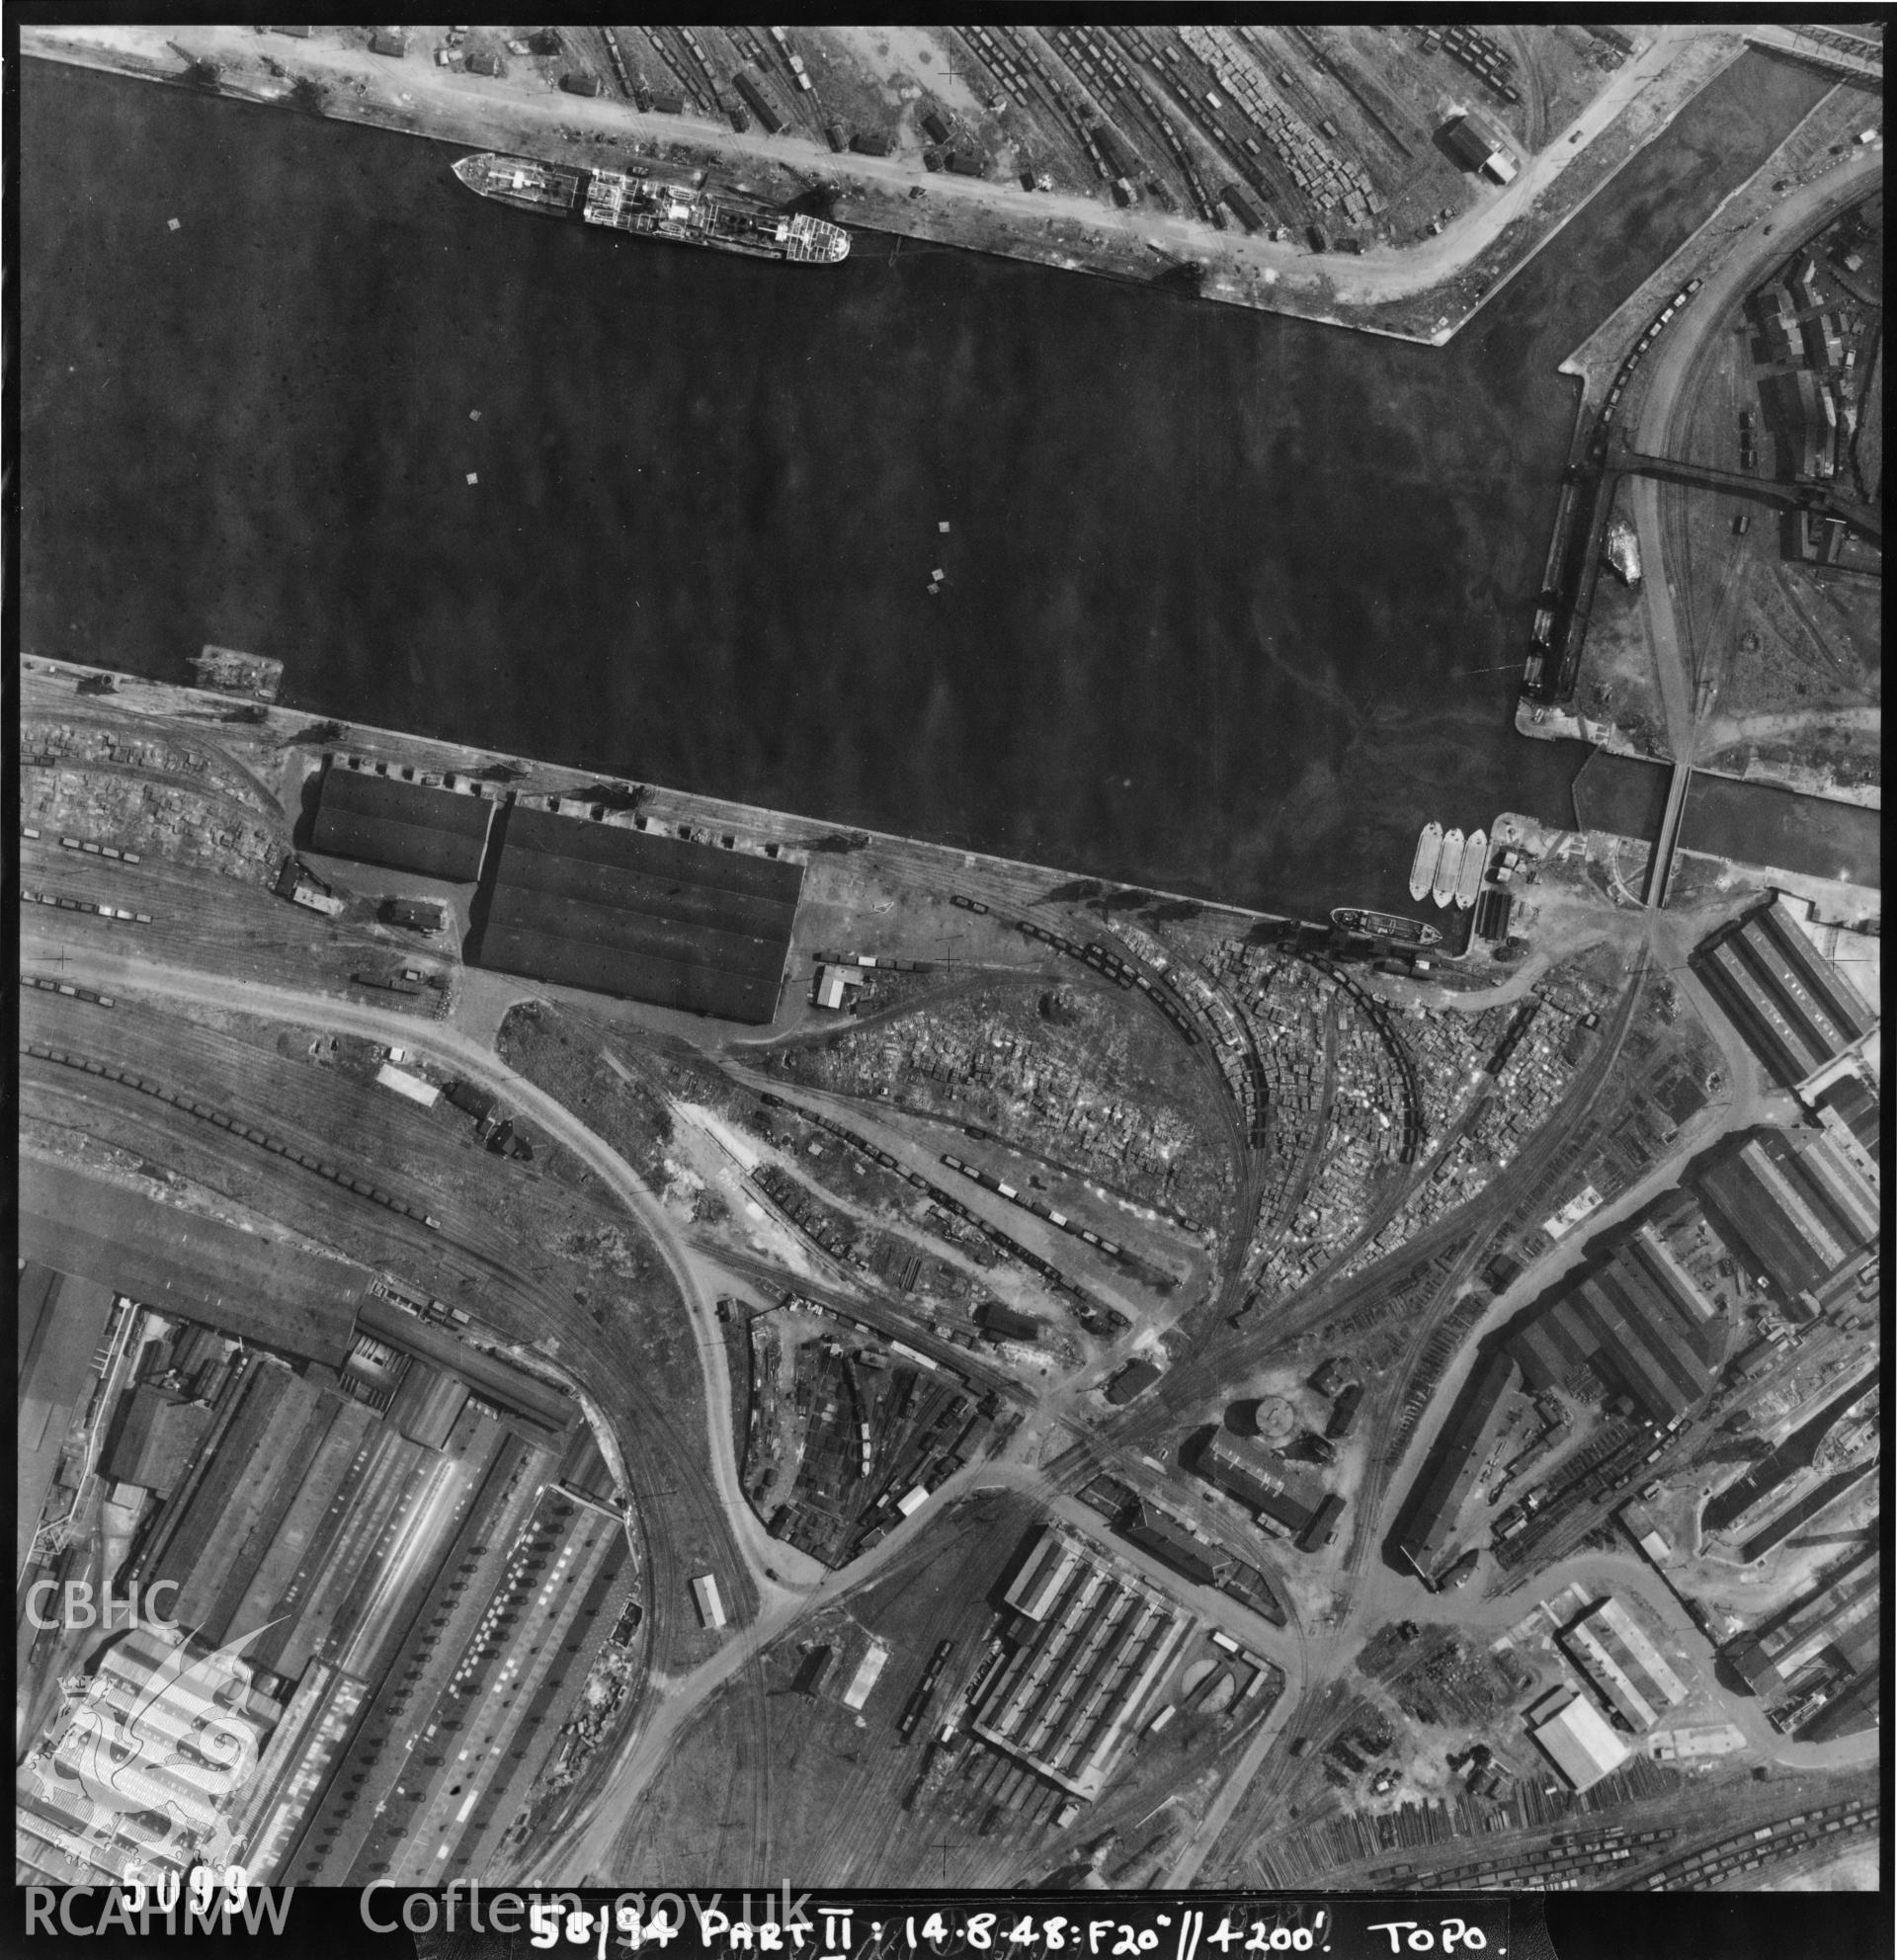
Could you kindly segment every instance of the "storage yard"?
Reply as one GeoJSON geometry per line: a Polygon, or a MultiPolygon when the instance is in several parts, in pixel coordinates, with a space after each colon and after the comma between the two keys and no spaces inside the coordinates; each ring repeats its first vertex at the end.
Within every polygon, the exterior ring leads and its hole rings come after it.
{"type": "MultiPolygon", "coordinates": [[[[31,1572],[171,1580],[206,1638],[269,1620],[245,1693],[273,1755],[244,1821],[279,1873],[358,1881],[524,1869],[542,1849],[706,1876],[791,1854],[841,1884],[907,1870],[973,1885],[1082,1876],[1144,1885],[1192,1861],[1242,1885],[1723,1884],[1796,1875],[1876,1827],[1852,1782],[1875,1719],[1877,1566],[1860,1552],[1877,1429],[1874,1013],[1803,918],[1732,895],[1656,974],[1625,928],[1599,921],[1520,972],[1443,955],[1442,977],[1360,933],[1255,919],[847,835],[627,785],[268,718],[198,734],[157,691],[66,711],[67,675],[31,675],[21,1051],[29,1410],[22,1556],[31,1572]],[[781,982],[817,968],[862,979],[836,1007],[781,982]],[[1753,1778],[1781,1749],[1828,1754],[1772,1788],[1753,1778]],[[1312,1683],[1310,1657],[1340,1630],[1347,1676],[1312,1683]],[[410,1550],[377,1577],[361,1560],[393,1532],[410,1550]],[[518,934],[520,976],[488,957],[496,932],[518,934]],[[1246,1760],[1237,1803],[1203,1764],[1246,1760]],[[1350,1627],[1354,1589],[1388,1617],[1350,1627]]],[[[113,1872],[124,1851],[60,1804],[56,1726],[21,1784],[34,1870],[113,1872]]],[[[30,1716],[53,1725],[85,1642],[49,1629],[29,1646],[30,1716]]],[[[1553,851],[1527,839],[1516,868],[1539,879],[1553,851]]]]}
{"type": "MultiPolygon", "coordinates": [[[[1518,150],[1540,148],[1641,44],[1629,36],[1569,28],[1443,29],[977,26],[951,29],[613,29],[555,31],[553,45],[533,44],[526,60],[546,76],[585,74],[592,92],[660,116],[756,121],[765,132],[874,156],[919,156],[926,167],[1197,217],[1207,224],[1304,238],[1316,226],[1333,249],[1427,236],[1471,201],[1467,169],[1436,137],[1455,104],[1479,107],[1518,150]]],[[[451,66],[466,64],[465,44],[449,49],[451,66]]]]}

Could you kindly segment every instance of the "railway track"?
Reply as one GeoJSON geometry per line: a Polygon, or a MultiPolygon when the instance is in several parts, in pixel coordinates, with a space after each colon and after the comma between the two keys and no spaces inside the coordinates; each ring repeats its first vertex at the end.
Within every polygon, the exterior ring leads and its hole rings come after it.
{"type": "Polygon", "coordinates": [[[1357,1500],[1358,1526],[1345,1567],[1352,1580],[1361,1577],[1379,1541],[1385,1493],[1400,1463],[1400,1451],[1391,1451],[1392,1433],[1400,1420],[1409,1381],[1432,1337],[1454,1309],[1458,1295],[1517,1202],[1543,1173],[1574,1128],[1586,1122],[1611,1075],[1643,995],[1649,955],[1644,948],[1613,1018],[1584,1074],[1571,1086],[1555,1117],[1474,1202],[1489,1220],[1485,1229],[1479,1226],[1434,1295],[1432,1311],[1420,1317],[1394,1371],[1367,1439],[1365,1476],[1357,1500]]]}

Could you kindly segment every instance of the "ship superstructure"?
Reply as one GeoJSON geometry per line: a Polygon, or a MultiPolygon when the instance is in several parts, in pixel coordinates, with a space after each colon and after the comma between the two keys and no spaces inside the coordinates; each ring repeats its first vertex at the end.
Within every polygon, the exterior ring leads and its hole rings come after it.
{"type": "Polygon", "coordinates": [[[458,181],[482,196],[553,215],[566,215],[578,205],[584,174],[578,170],[530,159],[482,153],[461,158],[453,166],[458,181]]]}

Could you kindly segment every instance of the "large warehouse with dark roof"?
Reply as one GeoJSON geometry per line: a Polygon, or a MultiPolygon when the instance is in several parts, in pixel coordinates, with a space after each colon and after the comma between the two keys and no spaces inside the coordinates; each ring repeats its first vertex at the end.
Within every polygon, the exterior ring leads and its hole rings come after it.
{"type": "Polygon", "coordinates": [[[1726,1246],[1770,1281],[1784,1303],[1795,1302],[1803,1292],[1819,1289],[1844,1268],[1859,1266],[1878,1236],[1881,1200],[1877,1186],[1825,1132],[1768,1130],[1722,1152],[1695,1180],[1710,1225],[1726,1246]]]}
{"type": "Polygon", "coordinates": [[[478,876],[493,806],[482,797],[421,785],[332,761],[322,779],[311,848],[318,853],[370,862],[455,882],[473,882],[478,876]]]}
{"type": "Polygon", "coordinates": [[[1555,1386],[1586,1365],[1610,1388],[1626,1392],[1655,1421],[1666,1421],[1696,1403],[1708,1392],[1720,1345],[1714,1306],[1655,1232],[1643,1227],[1617,1248],[1606,1262],[1565,1286],[1512,1336],[1507,1345],[1532,1391],[1555,1386]]]}
{"type": "Polygon", "coordinates": [[[733,1021],[761,1024],[775,1016],[801,884],[800,865],[621,827],[516,806],[507,811],[497,836],[499,854],[473,963],[511,973],[733,1021]]]}
{"type": "Polygon", "coordinates": [[[1793,1088],[1858,1040],[1876,1021],[1875,1013],[1829,961],[1825,960],[1779,901],[1775,900],[1713,935],[1695,949],[1690,962],[1753,1050],[1782,1084],[1793,1088]]]}

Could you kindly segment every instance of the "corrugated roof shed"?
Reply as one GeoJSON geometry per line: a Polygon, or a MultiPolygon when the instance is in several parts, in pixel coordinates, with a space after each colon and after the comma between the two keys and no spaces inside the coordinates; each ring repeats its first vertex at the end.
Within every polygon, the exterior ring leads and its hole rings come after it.
{"type": "Polygon", "coordinates": [[[751,1024],[771,1020],[776,1007],[801,884],[801,866],[617,826],[586,822],[514,807],[498,833],[499,867],[475,964],[751,1024]]]}
{"type": "Polygon", "coordinates": [[[422,1362],[409,1366],[387,1410],[386,1419],[408,1439],[433,1450],[443,1449],[470,1394],[466,1383],[422,1362]]]}
{"type": "Polygon", "coordinates": [[[1834,1111],[1873,1159],[1880,1155],[1880,1099],[1856,1075],[1846,1075],[1828,1086],[1817,1098],[1820,1107],[1834,1111]]]}
{"type": "Polygon", "coordinates": [[[1549,1719],[1532,1730],[1533,1737],[1576,1792],[1585,1791],[1620,1765],[1630,1753],[1602,1714],[1589,1702],[1578,1695],[1549,1719]]]}
{"type": "Polygon", "coordinates": [[[27,1258],[130,1296],[157,1311],[240,1335],[250,1343],[340,1367],[349,1351],[357,1300],[370,1275],[367,1269],[335,1261],[287,1256],[274,1240],[200,1214],[187,1212],[83,1173],[36,1159],[23,1162],[18,1250],[27,1258]]]}
{"type": "Polygon", "coordinates": [[[1299,1533],[1307,1528],[1324,1502],[1323,1488],[1256,1445],[1222,1431],[1214,1437],[1206,1453],[1206,1468],[1213,1481],[1251,1507],[1299,1533]]]}
{"type": "Polygon", "coordinates": [[[1221,1572],[1232,1564],[1231,1556],[1222,1549],[1192,1536],[1161,1513],[1145,1508],[1136,1521],[1125,1529],[1125,1537],[1196,1583],[1208,1586],[1216,1584],[1221,1572]]]}
{"type": "Polygon", "coordinates": [[[1432,1570],[1452,1537],[1459,1510],[1470,1492],[1507,1413],[1509,1395],[1521,1378],[1513,1357],[1507,1353],[1494,1355],[1458,1399],[1449,1421],[1436,1442],[1412,1495],[1399,1543],[1425,1573],[1432,1570]]]}
{"type": "Polygon", "coordinates": [[[214,1416],[210,1408],[149,1383],[137,1385],[118,1419],[103,1463],[108,1476],[151,1491],[161,1498],[167,1497],[188,1468],[214,1416]]]}
{"type": "Polygon", "coordinates": [[[1570,1651],[1615,1708],[1639,1729],[1650,1728],[1664,1710],[1687,1698],[1687,1687],[1646,1635],[1614,1599],[1603,1601],[1573,1626],[1565,1637],[1570,1651]]]}
{"type": "Polygon", "coordinates": [[[471,882],[477,877],[493,806],[483,798],[424,786],[332,763],[323,776],[313,840],[316,851],[458,882],[471,882]]]}
{"type": "Polygon", "coordinates": [[[1708,1218],[1721,1240],[1755,1268],[1762,1269],[1785,1298],[1821,1284],[1876,1235],[1877,1197],[1870,1185],[1823,1134],[1790,1138],[1773,1130],[1757,1136],[1701,1174],[1696,1184],[1708,1218]]]}
{"type": "Polygon", "coordinates": [[[1151,1362],[1142,1358],[1134,1358],[1118,1373],[1107,1389],[1107,1399],[1111,1404],[1121,1405],[1129,1403],[1160,1379],[1161,1370],[1151,1362]]]}

